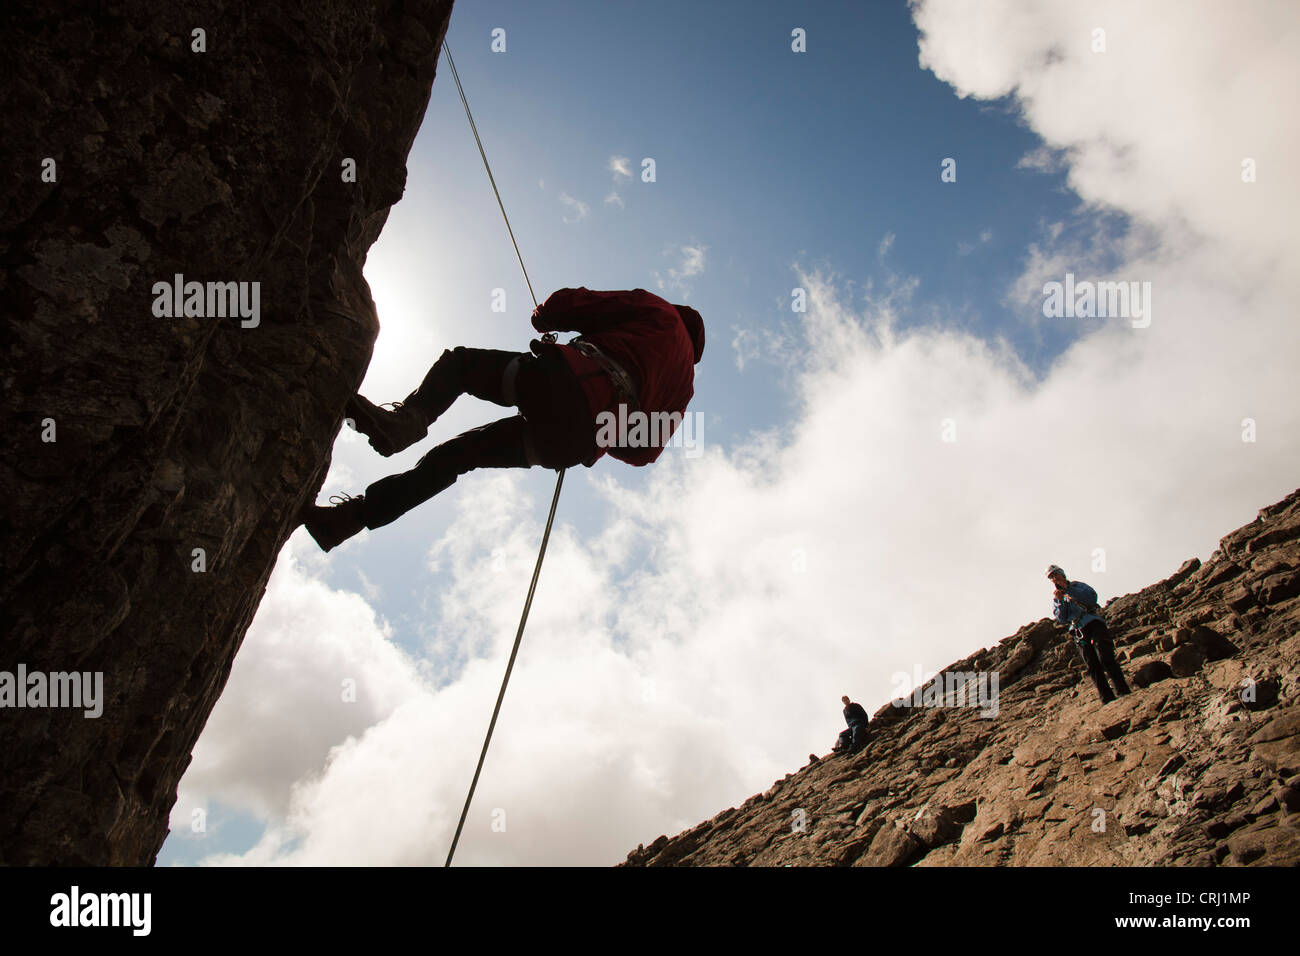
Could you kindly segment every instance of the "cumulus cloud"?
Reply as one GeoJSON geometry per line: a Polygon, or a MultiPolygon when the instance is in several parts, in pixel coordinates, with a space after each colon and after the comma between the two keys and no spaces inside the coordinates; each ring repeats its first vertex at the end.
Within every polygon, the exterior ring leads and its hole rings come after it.
{"type": "MultiPolygon", "coordinates": [[[[702,808],[745,785],[734,764],[758,759],[766,775],[780,768],[752,746],[740,747],[734,762],[715,752],[743,711],[742,701],[709,694],[707,680],[716,667],[682,682],[695,666],[695,643],[684,630],[692,616],[665,607],[649,618],[621,605],[616,573],[648,536],[619,522],[588,543],[561,522],[551,541],[545,574],[458,859],[466,863],[610,863],[626,851],[629,837],[669,821],[678,828],[702,808]]],[[[429,559],[449,580],[439,619],[439,641],[469,650],[449,684],[388,695],[393,706],[360,734],[321,734],[338,742],[327,754],[318,744],[275,782],[275,792],[291,796],[288,810],[269,814],[266,833],[248,853],[212,855],[206,864],[426,864],[439,861],[447,850],[510,645],[539,536],[538,503],[520,493],[518,478],[494,474],[471,488],[463,514],[433,547],[429,559]]],[[[186,781],[186,792],[230,799],[232,786],[211,786],[206,777],[186,781]]],[[[245,700],[256,673],[251,666],[232,676],[233,700],[245,700]]],[[[235,748],[242,736],[233,726],[217,723],[209,732],[235,748]]],[[[226,766],[227,777],[252,776],[248,768],[226,766]]],[[[286,700],[282,720],[291,720],[295,702],[286,700]]],[[[279,588],[266,600],[284,603],[279,588]]],[[[188,813],[193,797],[174,813],[188,813]]],[[[626,494],[611,484],[610,495],[626,494]]]]}
{"type": "Polygon", "coordinates": [[[404,701],[417,694],[422,684],[416,664],[392,643],[389,629],[361,596],[330,588],[317,577],[327,562],[303,532],[294,535],[282,553],[256,617],[232,666],[230,678],[195,750],[174,814],[188,820],[191,810],[217,800],[228,807],[268,819],[287,813],[294,784],[323,769],[331,748],[388,716],[404,701]]]}
{"type": "MultiPolygon", "coordinates": [[[[1017,96],[1027,123],[1069,156],[1070,184],[1097,212],[1132,216],[1132,229],[1079,244],[1049,226],[1025,266],[1035,279],[1057,267],[1152,282],[1154,310],[1148,329],[1121,319],[1066,319],[1080,335],[1049,369],[1036,374],[1003,342],[983,340],[938,321],[910,322],[911,279],[859,296],[828,270],[796,270],[810,304],[789,347],[797,411],[785,425],[691,459],[670,450],[635,489],[613,466],[572,475],[592,483],[612,516],[586,535],[558,521],[524,647],[457,860],[467,864],[613,863],[639,842],[679,830],[749,796],[833,741],[843,692],[875,708],[897,693],[896,675],[937,669],[1045,614],[1051,597],[1041,569],[1055,561],[1109,598],[1154,581],[1295,487],[1300,461],[1293,371],[1300,353],[1296,277],[1280,266],[1297,255],[1295,185],[1281,174],[1242,184],[1240,157],[1280,171],[1297,144],[1297,120],[1269,105],[1273,90],[1293,87],[1296,16],[1290,7],[1262,5],[1248,18],[1214,4],[978,5],[931,0],[914,6],[925,64],[963,96],[1017,96]],[[1096,23],[1107,25],[1108,53],[1088,52],[1096,23]],[[1258,441],[1241,441],[1242,419],[1257,420],[1258,441]]],[[[300,570],[278,571],[226,691],[293,739],[266,745],[275,754],[302,753],[280,768],[260,747],[232,717],[210,722],[183,792],[236,801],[268,820],[265,836],[249,853],[210,858],[213,863],[435,863],[446,853],[531,573],[544,504],[525,495],[518,475],[467,478],[461,514],[429,552],[443,591],[427,653],[443,669],[424,680],[359,596],[321,590],[300,570]],[[371,710],[347,712],[330,699],[343,672],[363,675],[371,710]],[[306,592],[330,611],[299,632],[306,592]],[[352,643],[327,637],[345,616],[352,643]]],[[[669,279],[700,274],[705,248],[684,244],[669,279]]]]}
{"type": "Polygon", "coordinates": [[[1297,207],[1296,177],[1280,174],[1294,154],[1297,125],[1279,111],[1275,90],[1294,88],[1300,77],[1294,50],[1300,27],[1294,4],[1263,2],[1233,9],[1211,0],[1133,4],[1112,0],[1083,4],[1024,4],[1011,0],[972,4],[954,0],[927,0],[914,4],[914,18],[921,33],[920,62],[962,95],[986,99],[1013,95],[1026,123],[1045,140],[1045,147],[1068,153],[1069,185],[1091,204],[1117,209],[1168,231],[1206,237],[1234,236],[1230,258],[1215,268],[1227,276],[1264,275],[1287,270],[1294,217],[1278,213],[1297,207]],[[1251,185],[1241,182],[1242,161],[1248,158],[1277,173],[1251,185]],[[1105,52],[1093,52],[1095,28],[1105,29],[1105,52]]]}

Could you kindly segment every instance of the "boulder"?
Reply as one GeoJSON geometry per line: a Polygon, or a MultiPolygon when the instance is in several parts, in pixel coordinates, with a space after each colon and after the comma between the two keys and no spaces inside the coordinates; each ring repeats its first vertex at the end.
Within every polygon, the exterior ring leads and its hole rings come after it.
{"type": "Polygon", "coordinates": [[[1159,681],[1171,678],[1174,674],[1168,662],[1158,659],[1144,662],[1131,674],[1131,683],[1138,688],[1145,688],[1159,681]]]}
{"type": "Polygon", "coordinates": [[[926,848],[923,842],[898,823],[891,823],[882,826],[875,836],[866,852],[855,861],[854,866],[894,867],[907,865],[923,853],[926,848]]]}

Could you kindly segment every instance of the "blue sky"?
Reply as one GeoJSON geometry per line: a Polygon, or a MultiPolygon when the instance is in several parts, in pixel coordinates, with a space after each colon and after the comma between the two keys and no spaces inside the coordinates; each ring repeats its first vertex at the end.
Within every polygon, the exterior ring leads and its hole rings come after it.
{"type": "MultiPolygon", "coordinates": [[[[1049,611],[1041,568],[1056,561],[1109,597],[1153,582],[1295,487],[1297,418],[1288,368],[1299,354],[1293,317],[1296,187],[1275,175],[1245,187],[1237,172],[1243,156],[1281,169],[1296,144],[1296,124],[1269,104],[1296,72],[1274,41],[1298,30],[1294,10],[1260,2],[1235,19],[1202,2],[1194,16],[1171,17],[1177,6],[928,2],[904,3],[461,3],[448,38],[538,298],[559,287],[644,288],[699,309],[709,332],[691,409],[705,416],[703,456],[674,449],[645,470],[608,460],[569,472],[531,626],[458,859],[466,865],[601,863],[743,800],[833,741],[843,692],[874,709],[890,699],[896,674],[938,669],[1049,611]],[[1144,331],[1123,320],[1044,320],[1041,286],[1065,275],[1153,282],[1157,319],[1144,331]],[[809,312],[790,310],[795,286],[809,290],[809,312]],[[514,821],[504,833],[487,827],[494,807],[514,821]],[[1259,421],[1260,441],[1242,441],[1245,418],[1259,421]],[[806,30],[807,53],[791,52],[792,29],[806,30]],[[940,181],[944,158],[956,159],[957,182],[940,181]],[[655,159],[656,182],[640,181],[642,158],[655,159]],[[493,29],[505,29],[506,53],[490,51],[493,29]],[[945,421],[956,422],[957,442],[938,439],[945,421]],[[1092,48],[1100,24],[1109,48],[1092,48]]],[[[397,522],[322,557],[301,531],[291,539],[182,788],[160,863],[431,863],[445,853],[518,618],[555,476],[540,470],[470,476],[397,522]],[[337,684],[355,678],[361,702],[339,705],[337,684]]],[[[408,186],[366,264],[382,327],[362,393],[378,402],[404,398],[444,347],[527,348],[531,303],[445,61],[409,161],[408,186]],[[490,310],[495,288],[507,290],[507,312],[490,310]]],[[[345,430],[320,500],[413,464],[427,444],[385,461],[345,430]]],[[[501,410],[466,397],[431,430],[432,442],[501,415],[501,410]]]]}

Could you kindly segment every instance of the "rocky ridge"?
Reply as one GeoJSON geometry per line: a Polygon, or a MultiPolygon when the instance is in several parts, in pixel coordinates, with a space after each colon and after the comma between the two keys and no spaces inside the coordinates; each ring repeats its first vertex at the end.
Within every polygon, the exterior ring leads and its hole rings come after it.
{"type": "Polygon", "coordinates": [[[1194,558],[1158,584],[1108,602],[1105,615],[1133,693],[1103,707],[1064,629],[1048,617],[945,669],[944,674],[999,673],[998,714],[987,718],[971,706],[884,706],[873,715],[869,745],[857,755],[818,757],[743,803],[671,839],[665,835],[632,851],[623,865],[885,866],[1000,865],[1296,865],[1300,858],[1300,499],[1299,490],[1221,540],[1219,549],[1203,564],[1194,558]]]}

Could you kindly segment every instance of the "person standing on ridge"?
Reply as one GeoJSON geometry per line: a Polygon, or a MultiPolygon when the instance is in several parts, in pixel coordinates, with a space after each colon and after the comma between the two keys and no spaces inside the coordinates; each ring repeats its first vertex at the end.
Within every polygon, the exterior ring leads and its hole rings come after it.
{"type": "Polygon", "coordinates": [[[843,712],[848,728],[840,733],[836,749],[850,755],[859,752],[866,744],[869,718],[864,708],[859,704],[851,701],[846,694],[841,699],[844,706],[843,712]]]}
{"type": "Polygon", "coordinates": [[[379,454],[388,457],[417,442],[462,393],[503,406],[516,406],[520,413],[470,430],[432,448],[411,470],[377,480],[359,497],[344,496],[332,506],[307,505],[300,518],[313,538],[325,552],[363,530],[382,527],[452,485],[460,475],[477,468],[524,468],[538,465],[559,470],[581,463],[589,467],[606,453],[635,466],[653,463],[681,421],[693,393],[694,367],[702,357],[706,337],[701,316],[692,306],[674,305],[645,290],[597,291],[581,288],[557,290],[532,312],[532,326],[545,336],[532,342],[528,353],[460,347],[445,350],[416,390],[389,410],[357,395],[350,399],[345,414],[379,454]],[[637,415],[655,422],[609,442],[607,423],[621,410],[620,422],[637,415]],[[553,342],[557,331],[576,331],[580,335],[565,345],[553,342]]]}
{"type": "Polygon", "coordinates": [[[1105,623],[1100,616],[1096,591],[1083,582],[1069,581],[1062,569],[1053,563],[1047,570],[1047,576],[1055,586],[1053,611],[1056,621],[1067,625],[1077,645],[1079,652],[1104,704],[1130,692],[1121,668],[1115,656],[1113,642],[1105,623]],[[1107,681],[1107,674],[1116,687],[1113,692],[1107,681]]]}

